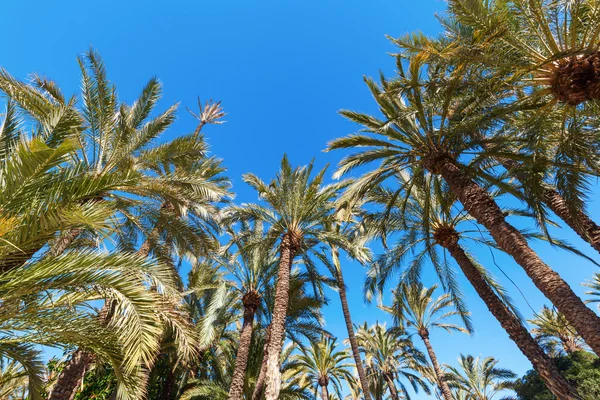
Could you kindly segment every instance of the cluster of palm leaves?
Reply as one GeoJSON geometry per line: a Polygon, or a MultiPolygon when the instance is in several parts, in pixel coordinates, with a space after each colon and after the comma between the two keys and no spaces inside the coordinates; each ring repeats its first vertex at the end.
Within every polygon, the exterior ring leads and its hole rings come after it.
{"type": "MultiPolygon", "coordinates": [[[[445,33],[437,38],[414,34],[392,40],[397,47],[395,77],[365,80],[379,110],[379,116],[344,110],[340,114],[361,126],[358,133],[330,141],[327,150],[347,149],[330,184],[327,168],[315,172],[313,164],[294,168],[285,155],[275,176],[269,183],[248,172],[242,179],[258,194],[256,203],[235,204],[221,160],[210,155],[203,131],[206,125],[222,123],[223,111],[219,102],[198,103],[196,130],[169,140],[178,107],[158,111],[161,83],[152,78],[131,105],[121,102],[98,54],[91,50],[80,58],[81,94],[67,99],[52,80],[37,75],[25,83],[0,70],[0,89],[5,99],[0,138],[0,399],[253,399],[409,399],[412,392],[423,392],[444,399],[486,400],[506,394],[516,376],[493,359],[460,354],[458,368],[440,363],[429,334],[431,330],[471,333],[475,330],[459,282],[462,274],[556,398],[584,399],[561,374],[552,360],[561,354],[587,350],[600,355],[600,318],[554,269],[531,248],[531,241],[542,241],[595,262],[554,233],[566,226],[600,253],[600,228],[587,213],[586,202],[592,179],[600,174],[599,102],[600,90],[600,3],[590,0],[449,0],[448,16],[438,17],[445,33]],[[508,293],[471,252],[471,244],[508,254],[552,304],[525,322],[508,293]],[[365,300],[375,300],[393,323],[355,324],[350,315],[343,270],[348,258],[366,267],[365,300]],[[348,338],[335,338],[325,328],[323,314],[328,286],[339,295],[348,338]],[[66,356],[45,366],[43,353],[56,348],[66,356]],[[514,226],[517,219],[537,228],[524,230],[514,226]],[[428,287],[423,284],[425,274],[439,282],[428,287]],[[378,242],[383,250],[374,255],[369,245],[378,242]],[[185,280],[178,269],[184,265],[191,270],[185,280]]],[[[600,298],[600,274],[589,282],[591,302],[600,298]]]]}

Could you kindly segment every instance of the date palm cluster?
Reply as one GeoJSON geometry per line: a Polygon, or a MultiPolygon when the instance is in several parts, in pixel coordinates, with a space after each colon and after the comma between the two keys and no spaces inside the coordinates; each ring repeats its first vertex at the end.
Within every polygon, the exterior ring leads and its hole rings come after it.
{"type": "Polygon", "coordinates": [[[557,367],[556,357],[581,352],[600,354],[600,316],[587,304],[600,299],[600,274],[589,278],[589,300],[582,299],[549,261],[536,252],[530,243],[543,241],[595,264],[600,248],[600,227],[588,213],[587,196],[600,172],[600,2],[587,0],[448,0],[448,13],[438,17],[444,33],[431,38],[418,33],[390,39],[396,47],[394,76],[364,79],[378,111],[375,115],[347,109],[340,114],[357,125],[357,132],[331,140],[325,151],[344,153],[335,171],[291,164],[285,154],[272,181],[247,172],[242,179],[257,195],[256,203],[236,203],[223,161],[210,153],[204,131],[207,125],[220,125],[225,114],[219,102],[199,102],[194,131],[173,136],[178,106],[160,109],[161,83],[153,77],[132,104],[122,102],[101,58],[93,49],[80,57],[81,93],[67,98],[53,80],[36,75],[24,83],[0,69],[3,109],[0,133],[0,399],[62,400],[85,399],[332,399],[399,400],[420,392],[444,400],[489,400],[510,394],[516,375],[492,358],[457,353],[458,363],[451,367],[439,361],[433,331],[473,333],[476,329],[463,294],[466,285],[475,292],[556,399],[588,399],[557,367]],[[524,320],[508,292],[471,250],[475,245],[506,254],[550,302],[530,320],[524,320]],[[362,288],[366,302],[376,301],[388,322],[354,323],[346,291],[359,285],[343,278],[348,265],[361,265],[366,272],[362,288]],[[337,339],[326,328],[323,311],[329,287],[338,295],[347,336],[337,339]],[[572,230],[589,248],[578,248],[561,239],[560,228],[572,230]],[[43,362],[50,348],[64,356],[43,362]],[[425,287],[424,276],[433,277],[437,283],[425,287]]]}

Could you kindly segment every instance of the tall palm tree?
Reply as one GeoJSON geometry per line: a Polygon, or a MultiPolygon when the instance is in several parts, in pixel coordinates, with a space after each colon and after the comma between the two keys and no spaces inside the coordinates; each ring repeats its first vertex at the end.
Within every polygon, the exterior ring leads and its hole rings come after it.
{"type": "MultiPolygon", "coordinates": [[[[458,207],[456,198],[445,190],[439,178],[429,176],[424,187],[412,187],[409,192],[398,195],[388,189],[379,187],[368,194],[370,204],[378,208],[385,207],[384,211],[372,212],[365,224],[376,230],[382,230],[381,235],[390,235],[395,238],[394,245],[389,247],[388,251],[377,259],[368,275],[366,285],[369,291],[376,291],[381,293],[390,277],[394,276],[398,268],[408,264],[401,272],[401,283],[412,284],[419,277],[426,260],[430,262],[439,278],[446,288],[451,289],[456,285],[456,279],[445,255],[440,255],[436,249],[441,248],[449,253],[490,311],[543,378],[544,382],[557,397],[564,398],[577,398],[577,395],[525,327],[518,312],[502,287],[495,282],[491,276],[468,252],[461,243],[468,241],[485,246],[495,246],[477,230],[472,229],[472,218],[458,207]],[[410,263],[406,263],[405,258],[410,255],[414,256],[410,263]]],[[[459,294],[452,296],[462,315],[467,313],[459,294]]],[[[399,186],[403,187],[408,181],[406,175],[398,175],[399,186]]],[[[527,238],[545,238],[540,235],[524,232],[527,238]]],[[[568,245],[556,240],[556,244],[572,250],[568,245]]],[[[466,326],[470,328],[469,319],[463,319],[466,326]]],[[[507,210],[506,212],[520,212],[507,210]]]]}
{"type": "Polygon", "coordinates": [[[562,347],[563,351],[569,354],[584,349],[581,337],[575,331],[564,316],[555,310],[544,306],[540,312],[536,314],[534,318],[528,320],[529,324],[533,325],[532,333],[537,341],[544,347],[556,354],[557,347],[562,347]]]}
{"type": "MultiPolygon", "coordinates": [[[[355,334],[353,323],[347,298],[347,289],[344,278],[342,266],[340,259],[340,249],[335,245],[330,245],[322,252],[317,254],[319,258],[328,269],[333,279],[334,289],[338,292],[348,335],[348,341],[351,349],[364,399],[370,400],[371,396],[369,388],[369,384],[364,370],[355,334]],[[328,252],[331,258],[328,258],[328,252]]],[[[370,251],[366,246],[366,242],[370,237],[364,234],[364,229],[362,229],[362,224],[357,217],[362,213],[359,207],[347,205],[339,205],[336,213],[338,221],[331,229],[348,237],[350,248],[346,249],[348,255],[362,263],[364,263],[370,260],[370,251]]]]}
{"type": "MultiPolygon", "coordinates": [[[[475,358],[470,355],[461,355],[460,359],[458,360],[461,370],[451,366],[446,367],[448,371],[447,378],[451,385],[459,391],[466,392],[466,398],[470,400],[491,400],[495,398],[498,393],[511,388],[514,380],[517,375],[510,370],[496,367],[498,361],[491,357],[487,357],[483,359],[475,358]]],[[[503,399],[514,399],[514,397],[503,397],[503,399]]]]}
{"type": "Polygon", "coordinates": [[[323,186],[325,169],[321,170],[315,177],[311,177],[313,165],[293,169],[285,155],[276,178],[269,185],[253,174],[244,174],[244,180],[257,191],[264,204],[248,204],[230,207],[225,221],[261,221],[267,224],[268,228],[264,245],[271,247],[278,247],[280,255],[272,322],[269,329],[269,342],[266,354],[267,364],[265,395],[267,400],[277,400],[280,389],[279,359],[284,339],[286,318],[289,300],[290,274],[295,257],[302,254],[306,257],[308,253],[316,244],[330,242],[345,245],[344,237],[323,228],[327,225],[333,223],[332,202],[338,191],[337,186],[323,186]]]}
{"type": "Polygon", "coordinates": [[[379,323],[367,328],[366,323],[357,329],[357,338],[359,346],[364,355],[365,370],[369,379],[382,379],[389,390],[392,400],[399,400],[401,395],[410,400],[410,396],[403,381],[406,378],[416,393],[421,387],[427,394],[431,393],[425,383],[419,376],[426,363],[424,355],[414,347],[410,339],[397,329],[387,329],[385,325],[379,323]],[[397,382],[400,388],[396,386],[397,382]]]}
{"type": "Polygon", "coordinates": [[[445,400],[452,400],[452,394],[445,380],[444,375],[430,341],[429,337],[431,329],[439,328],[450,332],[456,331],[470,333],[467,329],[455,324],[445,321],[451,317],[460,315],[461,311],[455,309],[451,310],[447,309],[455,306],[449,294],[443,294],[436,299],[432,298],[438,286],[436,284],[428,288],[419,283],[417,284],[401,284],[394,293],[394,298],[392,306],[383,308],[391,313],[396,323],[415,330],[424,343],[435,373],[437,386],[445,400]]]}
{"type": "Polygon", "coordinates": [[[342,389],[342,381],[353,379],[349,368],[352,365],[347,362],[348,358],[348,353],[344,350],[337,350],[336,339],[323,337],[320,341],[310,343],[307,349],[302,349],[300,353],[292,357],[294,364],[293,372],[297,374],[299,387],[314,387],[315,398],[320,387],[320,392],[322,400],[329,400],[330,398],[328,387],[332,385],[337,395],[341,397],[342,389]]]}
{"type": "MultiPolygon", "coordinates": [[[[323,327],[324,321],[322,310],[327,302],[322,293],[322,283],[313,276],[308,276],[294,269],[290,278],[289,302],[285,325],[286,338],[299,348],[304,348],[304,341],[316,342],[324,335],[330,335],[323,327]],[[313,292],[316,286],[317,292],[313,292]]],[[[273,319],[272,311],[275,300],[276,292],[270,290],[265,293],[264,310],[260,310],[261,325],[266,327],[263,355],[269,351],[270,329],[273,319]]],[[[267,373],[267,357],[263,357],[262,365],[252,395],[253,400],[261,399],[264,391],[267,373]]]]}
{"type": "Polygon", "coordinates": [[[244,383],[246,375],[246,371],[252,338],[255,315],[260,306],[263,295],[271,283],[276,271],[276,256],[270,249],[258,246],[252,246],[264,239],[262,224],[257,222],[252,229],[246,225],[240,232],[230,231],[231,241],[225,248],[226,253],[223,255],[221,263],[229,274],[234,280],[231,288],[240,296],[243,309],[243,321],[240,334],[234,370],[229,391],[229,399],[239,400],[243,398],[244,383]]]}
{"type": "MultiPolygon", "coordinates": [[[[497,115],[503,115],[504,128],[523,138],[521,143],[529,143],[530,151],[536,154],[535,159],[520,163],[518,158],[495,156],[496,161],[521,183],[526,194],[532,197],[531,202],[543,218],[544,209],[540,206],[544,204],[596,250],[600,253],[600,226],[590,218],[585,206],[585,194],[588,183],[579,169],[587,166],[593,175],[598,175],[598,142],[595,131],[587,128],[598,124],[595,110],[599,104],[586,102],[583,112],[571,107],[549,107],[544,100],[554,96],[548,94],[548,86],[536,79],[530,80],[523,73],[529,76],[552,71],[543,67],[535,73],[541,64],[523,68],[524,57],[513,51],[499,58],[498,52],[503,53],[512,46],[503,40],[492,39],[484,34],[482,23],[497,34],[512,36],[514,24],[509,29],[497,31],[499,18],[504,24],[512,15],[519,19],[525,16],[522,0],[514,11],[499,2],[461,1],[450,1],[454,14],[442,20],[446,32],[437,39],[423,38],[419,33],[395,40],[396,44],[412,54],[431,59],[451,60],[461,63],[461,70],[479,70],[477,80],[470,73],[467,84],[475,97],[480,96],[490,90],[487,82],[494,81],[493,76],[507,87],[535,84],[533,96],[527,96],[527,92],[519,90],[519,95],[508,100],[504,112],[498,110],[497,115]],[[533,110],[512,114],[519,103],[526,103],[525,107],[533,110]],[[551,167],[548,162],[551,158],[557,161],[557,167],[551,167]],[[568,144],[576,137],[579,144],[575,147],[568,144]],[[475,56],[479,62],[483,58],[484,62],[474,63],[475,56]],[[503,64],[509,68],[499,68],[499,64],[503,64]]],[[[567,35],[575,39],[568,44],[562,41],[561,46],[570,46],[588,39],[573,34],[579,30],[595,29],[587,19],[580,24],[573,24],[566,30],[557,32],[557,36],[567,35]]],[[[583,5],[581,2],[580,6],[564,10],[565,16],[560,23],[571,24],[569,18],[581,18],[594,9],[583,5]]],[[[555,2],[544,5],[539,1],[527,4],[543,18],[544,13],[551,15],[565,2],[555,2]]],[[[543,53],[549,50],[543,46],[537,49],[543,53]]],[[[528,26],[536,30],[540,26],[536,20],[535,26],[528,26]]],[[[558,26],[554,25],[547,32],[553,32],[558,26]]],[[[452,117],[460,118],[461,110],[452,117]]],[[[552,56],[552,63],[557,63],[556,57],[552,56]]],[[[494,96],[502,91],[491,91],[494,96]]],[[[559,55],[568,58],[568,52],[559,55]]],[[[491,143],[484,143],[488,147],[494,147],[491,143]]],[[[556,94],[550,104],[556,102],[556,94]]]]}
{"type": "MultiPolygon", "coordinates": [[[[423,182],[426,171],[443,178],[450,190],[462,204],[467,212],[486,228],[499,247],[508,254],[521,266],[537,287],[569,320],[586,342],[596,353],[600,353],[600,319],[573,291],[570,286],[533,251],[524,236],[509,222],[496,202],[479,182],[484,179],[511,190],[478,166],[486,159],[486,151],[480,149],[481,137],[474,141],[462,133],[467,131],[491,129],[489,115],[493,115],[495,96],[483,102],[481,98],[462,98],[453,85],[436,86],[436,80],[453,79],[445,65],[428,65],[426,58],[414,57],[407,60],[406,71],[401,54],[398,61],[398,78],[392,83],[382,78],[382,88],[370,79],[366,81],[385,119],[350,111],[342,111],[344,116],[364,126],[363,133],[334,140],[329,145],[329,149],[361,149],[342,160],[335,176],[340,176],[360,166],[379,161],[379,166],[358,179],[350,195],[360,195],[373,186],[401,171],[411,171],[411,180],[407,187],[423,182]],[[456,108],[467,111],[460,119],[449,118],[452,108],[456,108]],[[461,161],[460,156],[477,151],[480,156],[461,161]]],[[[501,149],[494,154],[503,155],[501,149]]]]}

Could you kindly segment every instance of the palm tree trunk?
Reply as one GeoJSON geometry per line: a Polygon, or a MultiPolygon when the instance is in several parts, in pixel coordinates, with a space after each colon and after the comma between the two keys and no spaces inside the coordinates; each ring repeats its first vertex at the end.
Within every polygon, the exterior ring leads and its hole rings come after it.
{"type": "MultiPolygon", "coordinates": [[[[600,253],[600,226],[593,221],[585,211],[581,210],[574,212],[568,207],[564,198],[553,188],[548,186],[543,189],[543,200],[553,213],[563,220],[573,231],[577,233],[579,237],[590,244],[594,249],[600,253]]],[[[504,158],[498,160],[507,171],[514,172],[514,176],[521,182],[526,181],[523,178],[523,172],[519,173],[519,164],[517,161],[504,158]]]]}
{"type": "Polygon", "coordinates": [[[441,175],[468,212],[482,225],[489,231],[495,242],[521,266],[537,287],[557,308],[568,320],[596,354],[600,354],[600,318],[589,308],[582,301],[562,278],[539,258],[537,254],[530,248],[526,240],[520,232],[506,221],[501,209],[490,195],[472,179],[468,177],[454,161],[448,157],[437,157],[431,160],[425,160],[425,165],[432,173],[441,175]]]}
{"type": "Polygon", "coordinates": [[[264,390],[266,378],[268,354],[268,350],[270,339],[270,324],[267,328],[265,336],[265,340],[263,348],[263,358],[261,363],[261,367],[254,390],[252,397],[252,400],[260,400],[262,396],[264,390]]]}
{"type": "Polygon", "coordinates": [[[360,354],[353,326],[347,299],[346,288],[341,267],[339,260],[339,252],[336,247],[332,247],[332,259],[337,273],[338,291],[339,295],[349,340],[359,379],[363,393],[364,400],[371,400],[371,396],[366,376],[360,354]]]}
{"type": "Polygon", "coordinates": [[[383,376],[388,386],[392,400],[400,400],[398,392],[393,379],[392,374],[383,372],[383,376]]]}
{"type": "Polygon", "coordinates": [[[88,371],[90,365],[95,361],[93,353],[80,349],[79,349],[74,352],[62,371],[59,375],[56,382],[52,387],[47,400],[73,400],[78,388],[81,387],[85,373],[88,371]]]}
{"type": "Polygon", "coordinates": [[[300,238],[292,232],[288,232],[282,237],[278,275],[272,319],[270,327],[270,337],[268,349],[266,356],[267,358],[265,389],[265,400],[277,400],[279,397],[281,382],[280,373],[280,357],[284,341],[286,316],[288,307],[290,282],[291,267],[300,243],[300,238]]]}
{"type": "Polygon", "coordinates": [[[328,394],[328,390],[326,385],[322,386],[321,387],[321,396],[322,400],[327,400],[329,399],[328,394]]]}
{"type": "MultiPolygon", "coordinates": [[[[72,400],[77,392],[77,390],[83,380],[86,371],[88,371],[95,360],[94,354],[84,349],[79,348],[73,354],[71,358],[67,361],[64,369],[53,386],[48,396],[48,400],[72,400]],[[73,383],[77,381],[77,385],[73,383]]],[[[99,311],[98,318],[105,323],[111,318],[113,305],[111,300],[105,302],[101,310],[99,311]]],[[[147,239],[136,253],[143,258],[148,257],[150,247],[147,239]]],[[[64,251],[68,245],[62,250],[64,251]]]]}
{"type": "Polygon", "coordinates": [[[441,369],[435,353],[429,339],[429,333],[426,329],[422,331],[419,331],[419,335],[424,343],[433,366],[439,388],[444,400],[453,400],[452,394],[441,369]]]}
{"type": "Polygon", "coordinates": [[[531,363],[552,394],[559,399],[570,400],[580,399],[576,392],[564,378],[551,360],[540,347],[520,321],[491,288],[480,272],[458,243],[458,236],[454,231],[454,235],[447,236],[447,240],[439,240],[438,243],[447,249],[451,255],[456,261],[467,278],[487,307],[523,353],[531,363]]]}
{"type": "Polygon", "coordinates": [[[260,296],[258,292],[254,291],[249,291],[244,295],[242,300],[244,307],[243,323],[240,335],[239,344],[236,357],[234,370],[228,398],[231,400],[240,400],[243,398],[246,369],[251,345],[254,319],[256,311],[260,303],[260,296]]]}

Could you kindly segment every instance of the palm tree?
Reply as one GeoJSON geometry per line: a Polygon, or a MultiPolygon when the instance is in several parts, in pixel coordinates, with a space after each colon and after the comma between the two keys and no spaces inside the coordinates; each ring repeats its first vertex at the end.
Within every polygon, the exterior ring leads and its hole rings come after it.
{"type": "Polygon", "coordinates": [[[584,349],[581,337],[575,331],[564,316],[555,310],[544,306],[540,312],[536,314],[534,318],[527,321],[534,326],[532,332],[535,338],[543,347],[548,349],[555,353],[559,345],[568,354],[584,349]]]}
{"type": "Polygon", "coordinates": [[[98,357],[111,363],[118,375],[118,398],[131,398],[140,394],[141,363],[151,359],[161,334],[163,324],[170,314],[165,305],[181,300],[171,270],[153,260],[147,261],[137,256],[116,251],[110,254],[84,249],[77,249],[59,256],[50,255],[30,260],[26,265],[21,265],[22,258],[12,258],[16,248],[28,251],[51,239],[56,233],[84,226],[102,231],[114,210],[108,203],[92,207],[77,200],[80,193],[98,187],[92,182],[81,188],[82,181],[76,172],[66,164],[77,145],[71,138],[61,138],[58,129],[54,137],[57,142],[50,147],[42,134],[27,138],[17,130],[10,131],[5,119],[3,133],[3,149],[7,150],[0,159],[2,224],[0,254],[12,266],[0,275],[0,288],[2,308],[0,347],[0,355],[19,362],[29,378],[30,385],[29,396],[39,398],[42,366],[33,345],[41,344],[59,347],[80,346],[93,350],[98,357]],[[119,306],[114,310],[119,320],[105,327],[88,311],[87,302],[102,298],[119,299],[119,306]],[[147,293],[148,285],[160,288],[159,293],[147,293]]]}
{"type": "Polygon", "coordinates": [[[367,327],[366,323],[357,329],[357,338],[359,347],[364,355],[365,369],[370,380],[382,379],[389,390],[392,400],[400,400],[400,391],[404,397],[410,400],[410,396],[401,378],[407,379],[414,391],[418,393],[420,387],[429,395],[429,389],[419,375],[424,368],[426,363],[424,355],[414,347],[410,339],[394,328],[388,329],[382,323],[367,327]],[[396,381],[399,385],[400,389],[396,387],[396,381]]]}
{"type": "Polygon", "coordinates": [[[347,363],[348,355],[345,350],[336,350],[337,346],[335,339],[323,337],[319,342],[311,342],[306,350],[302,349],[299,355],[291,357],[294,364],[293,373],[297,374],[298,384],[301,387],[310,387],[314,386],[315,396],[320,386],[321,399],[326,400],[330,399],[328,385],[332,385],[337,396],[341,396],[342,388],[342,380],[349,380],[353,378],[348,368],[352,365],[347,363]]]}
{"type": "MultiPolygon", "coordinates": [[[[340,251],[338,247],[334,245],[329,245],[328,249],[318,254],[318,257],[328,269],[333,278],[334,285],[334,289],[338,292],[348,335],[348,341],[350,345],[364,399],[370,400],[371,396],[369,388],[369,384],[364,370],[355,334],[347,298],[347,289],[344,279],[342,266],[340,260],[340,251]],[[326,254],[330,252],[331,260],[326,254]]],[[[359,208],[347,205],[338,206],[337,214],[338,222],[332,228],[337,233],[348,237],[350,248],[346,249],[349,256],[363,263],[367,262],[370,258],[370,252],[365,243],[368,239],[368,235],[364,235],[364,230],[361,223],[355,218],[363,212],[359,208]]]]}
{"type": "Polygon", "coordinates": [[[229,399],[242,399],[247,366],[252,338],[255,315],[260,306],[263,295],[271,283],[276,271],[276,256],[270,249],[258,246],[251,246],[264,240],[262,223],[256,223],[253,228],[246,226],[239,232],[229,230],[231,238],[230,242],[225,248],[222,264],[235,281],[231,281],[233,289],[241,299],[243,310],[243,321],[240,333],[239,344],[235,360],[235,366],[229,392],[229,399]],[[230,248],[234,245],[236,249],[232,254],[230,248]]]}
{"type": "Polygon", "coordinates": [[[284,338],[286,318],[289,300],[290,275],[292,263],[297,255],[302,255],[306,258],[309,250],[319,243],[335,242],[344,246],[345,242],[343,237],[325,229],[325,226],[334,222],[332,212],[332,202],[338,190],[336,186],[322,186],[325,170],[321,170],[315,177],[311,179],[312,163],[307,167],[293,169],[285,155],[276,179],[267,184],[253,174],[244,174],[244,180],[258,192],[265,205],[251,204],[230,207],[225,221],[261,221],[269,225],[264,246],[278,247],[280,255],[272,322],[269,329],[269,344],[266,352],[267,364],[265,395],[267,400],[276,400],[280,391],[279,360],[284,338]]]}
{"type": "MultiPolygon", "coordinates": [[[[401,274],[401,285],[411,285],[419,277],[426,258],[431,263],[439,279],[450,292],[455,294],[452,298],[462,316],[466,314],[466,309],[462,304],[460,293],[456,293],[456,277],[445,255],[440,255],[436,250],[439,246],[450,254],[490,311],[543,378],[545,383],[555,395],[561,398],[577,398],[575,392],[563,377],[543,350],[532,337],[522,322],[518,312],[502,287],[498,285],[484,268],[478,264],[459,241],[468,241],[485,246],[494,246],[487,238],[483,237],[478,230],[474,231],[470,225],[472,218],[458,207],[455,197],[445,190],[440,179],[435,177],[428,177],[425,187],[412,187],[409,193],[399,195],[380,186],[368,194],[369,204],[386,208],[384,212],[374,211],[365,222],[371,229],[380,230],[383,240],[387,234],[395,238],[395,243],[381,256],[377,259],[368,275],[366,286],[369,292],[376,291],[382,293],[390,276],[394,276],[397,269],[404,264],[407,255],[413,255],[413,259],[401,274]]],[[[398,175],[398,183],[401,188],[408,182],[406,175],[398,175]]],[[[543,236],[524,232],[525,237],[536,238],[543,238],[543,236]]],[[[556,244],[572,251],[569,246],[555,239],[556,244]]],[[[463,318],[466,327],[470,329],[470,323],[468,319],[463,318]]],[[[505,212],[520,212],[515,210],[505,212]]]]}
{"type": "MultiPolygon", "coordinates": [[[[452,366],[447,366],[448,373],[447,378],[450,385],[459,391],[467,393],[466,398],[470,400],[492,400],[500,392],[511,388],[516,375],[510,370],[496,367],[498,361],[491,357],[487,357],[481,360],[470,355],[462,355],[458,361],[462,371],[452,366]]],[[[511,399],[514,397],[503,397],[503,399],[511,399]]]]}
{"type": "MultiPolygon", "coordinates": [[[[479,134],[476,141],[462,134],[467,131],[491,129],[489,114],[493,115],[495,96],[484,102],[481,98],[462,98],[454,85],[436,86],[436,80],[453,79],[445,65],[428,65],[424,57],[414,57],[407,60],[407,73],[400,54],[398,62],[398,79],[392,83],[382,78],[382,88],[370,79],[366,81],[384,116],[383,120],[369,115],[343,110],[343,115],[365,127],[362,133],[334,140],[329,145],[329,149],[362,149],[342,159],[336,176],[340,176],[360,166],[379,161],[379,167],[359,178],[348,195],[361,195],[387,178],[401,171],[410,171],[411,177],[407,189],[424,181],[425,171],[441,176],[451,191],[462,204],[467,212],[488,230],[498,247],[515,259],[545,296],[565,315],[592,349],[600,355],[600,319],[573,291],[570,286],[531,249],[525,237],[513,226],[507,222],[506,217],[496,202],[478,181],[486,179],[508,190],[512,190],[479,167],[487,152],[480,150],[481,138],[479,134]],[[476,151],[480,156],[471,159],[468,165],[460,161],[459,156],[476,151]],[[465,110],[465,114],[458,119],[450,118],[453,109],[465,110]]],[[[503,156],[502,151],[495,148],[495,156],[503,156]]]]}
{"type": "MultiPolygon", "coordinates": [[[[589,168],[584,172],[598,175],[597,160],[598,142],[593,131],[586,128],[591,125],[597,125],[596,104],[587,104],[582,113],[569,106],[558,110],[545,104],[549,87],[538,79],[529,80],[523,73],[531,75],[542,75],[551,71],[540,64],[529,67],[523,66],[523,60],[531,60],[511,50],[500,58],[497,52],[504,53],[511,47],[504,39],[492,40],[483,33],[487,28],[510,37],[518,31],[513,24],[509,29],[494,30],[514,16],[519,20],[531,11],[524,12],[523,2],[509,11],[501,2],[488,2],[484,5],[479,0],[450,2],[455,15],[442,21],[446,32],[437,39],[424,39],[419,33],[395,40],[396,44],[412,54],[431,59],[451,60],[461,63],[461,70],[480,71],[474,74],[470,72],[466,83],[475,97],[487,92],[498,96],[500,91],[489,90],[488,82],[494,81],[493,76],[508,88],[535,83],[534,96],[527,96],[525,91],[519,90],[515,101],[510,100],[503,110],[496,113],[504,118],[504,129],[522,138],[521,143],[535,143],[535,148],[529,150],[536,154],[535,159],[520,163],[517,158],[495,156],[494,159],[522,184],[525,194],[531,196],[530,202],[543,218],[543,203],[596,250],[600,253],[600,226],[590,218],[585,206],[587,180],[578,169],[589,168]],[[512,113],[522,102],[525,108],[534,110],[512,113]],[[572,137],[578,138],[579,146],[569,146],[572,137]],[[551,158],[557,161],[557,167],[548,165],[551,158]],[[485,59],[483,63],[473,63],[476,57],[485,59]],[[487,16],[492,18],[483,23],[489,27],[484,29],[481,24],[487,16]],[[498,68],[499,63],[510,68],[498,68]],[[549,183],[550,178],[554,180],[554,184],[549,183]],[[515,67],[520,70],[515,75],[515,67]],[[476,30],[471,29],[474,23],[476,30]]],[[[581,24],[574,24],[557,33],[557,38],[566,35],[576,39],[568,44],[562,41],[561,46],[573,46],[586,36],[577,37],[575,31],[595,28],[586,20],[581,24]]],[[[560,2],[544,5],[539,0],[526,6],[543,18],[544,13],[551,15],[562,6],[560,2]]],[[[570,25],[570,18],[582,18],[594,8],[583,6],[567,9],[561,23],[570,25]]],[[[545,26],[536,21],[534,25],[529,24],[528,30],[545,26]]],[[[535,51],[547,52],[548,48],[543,46],[535,51]]],[[[558,25],[553,25],[546,33],[556,30],[558,25]]],[[[485,147],[493,147],[492,143],[482,142],[485,147]]],[[[550,64],[559,63],[554,55],[550,64]]],[[[452,118],[460,118],[460,109],[452,118]]],[[[568,52],[559,55],[569,58],[568,52]]],[[[554,98],[549,104],[557,102],[555,93],[554,98]]]]}
{"type": "Polygon", "coordinates": [[[481,36],[488,38],[493,37],[489,42],[485,54],[495,68],[512,71],[512,81],[524,86],[531,86],[535,89],[530,96],[550,96],[553,103],[558,102],[573,106],[595,100],[600,100],[600,74],[598,40],[600,32],[596,23],[598,6],[595,2],[586,0],[573,3],[561,1],[557,2],[541,0],[532,1],[514,0],[509,2],[477,0],[451,0],[450,11],[460,22],[473,29],[478,31],[481,36]]]}
{"type": "Polygon", "coordinates": [[[429,337],[431,328],[440,328],[450,332],[457,331],[469,334],[468,330],[458,325],[444,321],[452,316],[461,315],[461,310],[447,310],[455,305],[449,294],[443,294],[434,300],[433,295],[437,288],[437,284],[426,289],[421,283],[417,284],[401,284],[394,293],[393,306],[383,308],[391,314],[398,325],[414,329],[419,336],[424,342],[436,376],[436,383],[445,400],[452,400],[452,394],[445,380],[444,375],[430,341],[429,337]]]}
{"type": "Polygon", "coordinates": [[[600,274],[596,273],[595,273],[591,281],[582,284],[585,286],[590,288],[593,289],[585,293],[586,294],[592,296],[592,299],[591,299],[586,302],[591,303],[596,303],[600,302],[600,274]]]}
{"type": "Polygon", "coordinates": [[[8,360],[3,358],[0,361],[0,399],[13,400],[25,400],[27,393],[27,374],[20,364],[12,360],[8,360]]]}

